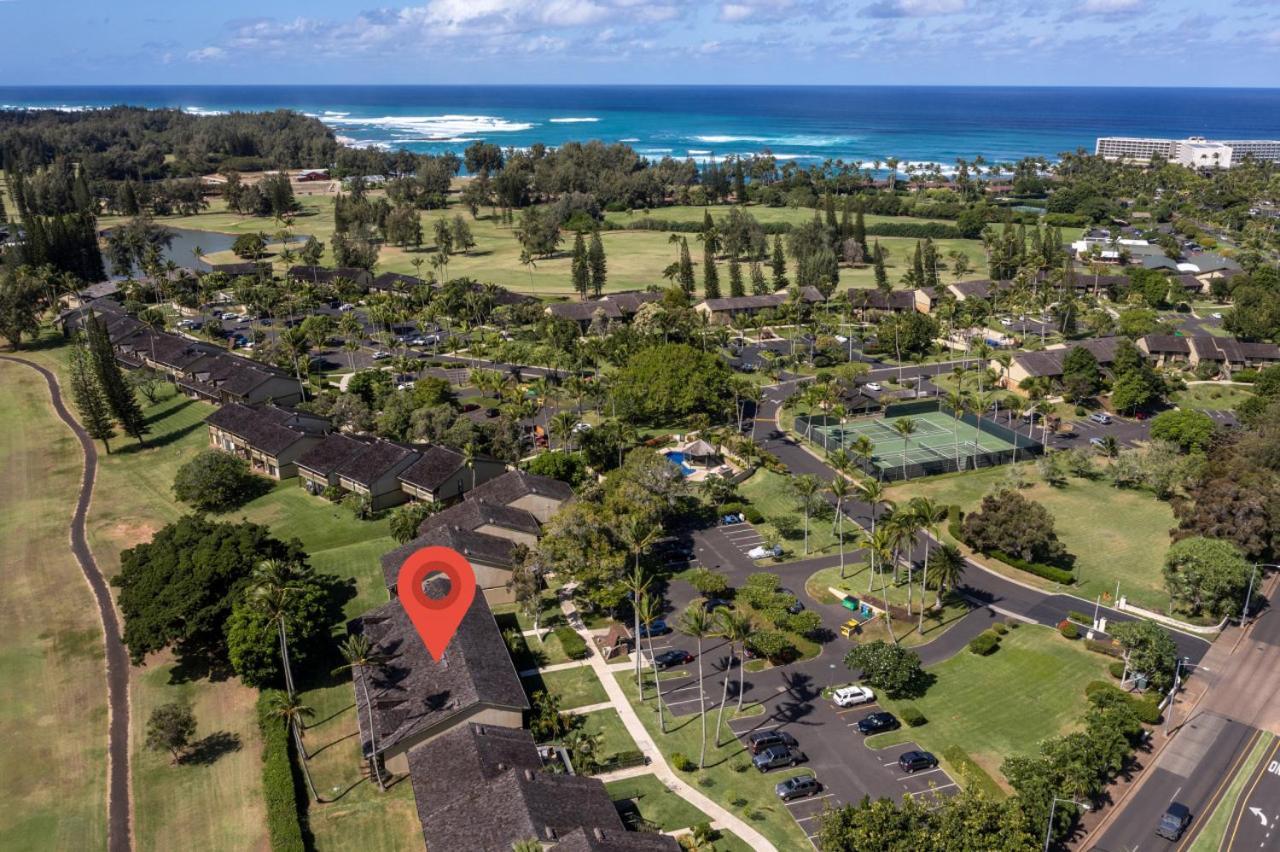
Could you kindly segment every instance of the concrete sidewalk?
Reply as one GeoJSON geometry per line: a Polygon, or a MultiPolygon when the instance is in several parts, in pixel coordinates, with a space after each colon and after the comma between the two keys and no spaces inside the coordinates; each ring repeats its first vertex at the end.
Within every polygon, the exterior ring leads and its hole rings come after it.
{"type": "MultiPolygon", "coordinates": [[[[754,850],[768,850],[776,852],[776,847],[755,829],[676,775],[638,716],[607,664],[599,654],[593,654],[588,662],[604,687],[612,705],[618,712],[628,732],[636,742],[637,748],[649,758],[650,766],[646,767],[668,787],[706,814],[714,824],[733,832],[754,850]]],[[[591,645],[593,636],[583,623],[572,601],[561,597],[561,607],[571,626],[591,645]]]]}

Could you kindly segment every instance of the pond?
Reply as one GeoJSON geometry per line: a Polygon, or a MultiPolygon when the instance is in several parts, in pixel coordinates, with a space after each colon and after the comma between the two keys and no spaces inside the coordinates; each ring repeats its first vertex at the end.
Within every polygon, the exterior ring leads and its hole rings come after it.
{"type": "MultiPolygon", "coordinates": [[[[180,267],[192,268],[196,263],[192,251],[198,246],[204,256],[231,250],[237,235],[215,232],[165,226],[174,238],[169,247],[161,252],[164,260],[171,260],[180,267]]],[[[110,278],[117,279],[127,277],[126,272],[117,273],[104,251],[104,261],[110,278]]],[[[198,266],[200,270],[209,271],[210,265],[201,259],[198,266]]],[[[306,237],[295,235],[290,242],[305,242],[306,237]]]]}

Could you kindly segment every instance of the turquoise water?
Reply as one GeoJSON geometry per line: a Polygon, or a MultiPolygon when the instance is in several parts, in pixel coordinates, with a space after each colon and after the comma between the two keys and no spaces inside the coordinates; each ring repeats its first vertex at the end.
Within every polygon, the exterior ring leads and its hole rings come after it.
{"type": "Polygon", "coordinates": [[[664,453],[665,457],[679,468],[684,476],[689,476],[696,471],[685,463],[685,456],[682,452],[672,451],[664,453]]]}
{"type": "Polygon", "coordinates": [[[1006,162],[1029,156],[1052,157],[1081,147],[1091,151],[1098,135],[1204,136],[1222,138],[1280,138],[1280,89],[1180,89],[976,87],[866,87],[319,86],[87,87],[0,87],[0,107],[99,107],[122,103],[180,108],[196,113],[288,108],[314,115],[351,143],[426,152],[461,151],[475,139],[517,148],[590,139],[625,142],[647,157],[709,158],[768,151],[781,161],[813,166],[829,158],[861,162],[869,168],[891,156],[907,162],[952,164],[957,157],[1006,162]]]}

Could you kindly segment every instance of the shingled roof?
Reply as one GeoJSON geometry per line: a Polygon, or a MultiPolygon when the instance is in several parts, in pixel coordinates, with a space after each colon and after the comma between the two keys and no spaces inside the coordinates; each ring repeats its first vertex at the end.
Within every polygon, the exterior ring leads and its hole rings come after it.
{"type": "Polygon", "coordinates": [[[1093,354],[1100,365],[1105,366],[1113,362],[1120,338],[1113,337],[1084,340],[1056,348],[1035,352],[1021,353],[1015,356],[1014,363],[1020,366],[1032,377],[1055,377],[1061,375],[1066,355],[1075,347],[1085,348],[1093,354]]]}
{"type": "Polygon", "coordinates": [[[517,544],[508,539],[446,523],[442,523],[428,528],[413,540],[383,555],[380,559],[388,589],[396,588],[400,566],[412,553],[424,547],[436,545],[447,547],[474,561],[497,568],[512,568],[514,564],[514,550],[517,544]]]}
{"type": "MultiPolygon", "coordinates": [[[[790,298],[790,293],[786,290],[766,295],[747,295],[735,297],[707,299],[700,303],[712,312],[752,310],[775,308],[788,302],[790,298]]],[[[819,303],[825,301],[825,297],[815,287],[807,286],[800,290],[800,300],[811,303],[819,303]]]]}
{"type": "Polygon", "coordinates": [[[351,633],[364,635],[386,663],[364,671],[372,713],[363,689],[356,689],[357,712],[364,755],[370,754],[370,720],[374,726],[379,752],[384,751],[453,717],[481,706],[506,708],[521,712],[529,706],[500,631],[483,594],[477,594],[459,625],[440,662],[433,659],[399,601],[392,601],[350,622],[351,633]]]}
{"type": "Polygon", "coordinates": [[[516,470],[505,473],[478,486],[470,492],[470,499],[508,505],[526,496],[533,495],[541,496],[563,502],[573,498],[573,489],[566,483],[560,480],[516,470]]]}
{"type": "Polygon", "coordinates": [[[334,473],[343,465],[367,448],[368,442],[340,433],[335,432],[325,437],[323,441],[303,454],[297,461],[299,467],[326,477],[334,473]]]}
{"type": "Polygon", "coordinates": [[[431,445],[421,452],[420,458],[399,474],[399,480],[411,486],[434,492],[464,466],[465,457],[460,451],[440,445],[431,445]]]}
{"type": "Polygon", "coordinates": [[[846,293],[852,308],[879,310],[902,311],[913,310],[915,306],[915,293],[910,290],[903,290],[891,291],[887,293],[878,289],[856,288],[850,288],[846,293]]]}
{"type": "Polygon", "coordinates": [[[678,852],[682,848],[674,837],[654,832],[621,831],[598,827],[578,828],[566,835],[562,835],[563,839],[554,847],[555,852],[678,852]]]}
{"type": "Polygon", "coordinates": [[[411,456],[417,457],[417,450],[384,440],[376,440],[366,445],[364,450],[354,455],[339,465],[334,472],[340,477],[350,480],[360,485],[368,487],[411,456]]]}
{"type": "Polygon", "coordinates": [[[341,277],[362,286],[369,286],[373,280],[370,272],[366,269],[351,267],[343,267],[329,268],[318,266],[295,265],[288,270],[288,277],[293,280],[308,281],[315,283],[331,283],[341,277]]]}
{"type": "Polygon", "coordinates": [[[388,291],[405,291],[427,284],[425,280],[417,277],[393,272],[383,272],[374,278],[369,286],[373,289],[388,291]]]}
{"type": "Polygon", "coordinates": [[[536,535],[540,532],[540,525],[535,517],[528,511],[480,499],[471,498],[459,503],[424,520],[418,529],[420,535],[440,526],[450,526],[472,531],[484,526],[496,526],[514,531],[536,535]]]}
{"type": "MultiPolygon", "coordinates": [[[[603,783],[597,779],[543,772],[532,737],[527,731],[469,724],[459,727],[409,752],[410,776],[428,850],[462,849],[507,852],[517,840],[535,838],[545,843],[555,843],[578,831],[600,829],[603,835],[623,836],[626,831],[603,783]]],[[[675,849],[673,840],[671,845],[641,847],[647,849],[675,849]]]]}
{"type": "Polygon", "coordinates": [[[273,456],[278,454],[308,435],[315,435],[323,433],[310,423],[304,423],[295,412],[275,406],[266,406],[258,410],[238,403],[229,403],[219,407],[205,419],[206,423],[241,438],[252,447],[273,456]]]}

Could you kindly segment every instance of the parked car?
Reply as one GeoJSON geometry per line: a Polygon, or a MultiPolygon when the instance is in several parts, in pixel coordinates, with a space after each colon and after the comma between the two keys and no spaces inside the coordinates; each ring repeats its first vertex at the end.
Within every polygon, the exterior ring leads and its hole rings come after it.
{"type": "Polygon", "coordinates": [[[348,303],[343,303],[337,308],[341,312],[349,312],[355,309],[355,305],[348,303]]]}
{"type": "Polygon", "coordinates": [[[675,649],[659,653],[654,659],[654,663],[659,670],[664,670],[678,665],[682,665],[693,661],[693,656],[687,652],[679,649],[675,649]]]}
{"type": "Polygon", "coordinates": [[[1106,443],[1104,439],[1096,436],[1091,438],[1089,442],[1092,446],[1097,448],[1101,448],[1105,447],[1106,443]]]}
{"type": "Polygon", "coordinates": [[[784,551],[780,545],[775,545],[771,548],[762,545],[758,545],[750,550],[747,554],[750,559],[762,559],[772,557],[780,557],[784,551]]]}
{"type": "Polygon", "coordinates": [[[1157,835],[1166,839],[1176,841],[1181,837],[1191,820],[1191,813],[1187,806],[1175,801],[1171,803],[1160,818],[1156,830],[1157,835]]]}
{"type": "Polygon", "coordinates": [[[785,802],[794,799],[816,795],[822,791],[822,784],[812,775],[801,775],[784,780],[775,785],[775,792],[779,799],[785,802]]]}
{"type": "Polygon", "coordinates": [[[938,766],[938,762],[935,756],[931,753],[923,751],[913,750],[901,755],[898,760],[898,764],[901,770],[909,774],[922,770],[931,769],[938,766]]]}
{"type": "Polygon", "coordinates": [[[869,687],[858,685],[850,685],[836,690],[832,695],[833,702],[840,707],[849,707],[874,702],[876,699],[874,691],[869,687]]]}
{"type": "Polygon", "coordinates": [[[721,525],[733,525],[741,523],[744,521],[743,515],[738,513],[730,513],[721,517],[720,521],[721,525]]]}
{"type": "Polygon", "coordinates": [[[753,758],[752,762],[756,769],[763,773],[779,767],[790,766],[794,767],[807,760],[805,754],[797,749],[781,746],[776,746],[764,750],[753,758]]]}
{"type": "Polygon", "coordinates": [[[1213,319],[1217,320],[1221,320],[1224,316],[1219,312],[1215,312],[1211,314],[1213,319]]]}
{"type": "Polygon", "coordinates": [[[711,598],[704,600],[703,605],[704,609],[707,613],[711,613],[720,608],[732,608],[732,602],[721,598],[711,598]]]}
{"type": "Polygon", "coordinates": [[[640,625],[640,638],[648,638],[655,636],[665,635],[673,631],[671,628],[663,619],[655,619],[653,622],[647,625],[642,622],[640,625]]]}
{"type": "Polygon", "coordinates": [[[864,385],[865,389],[874,392],[881,392],[883,388],[882,384],[878,382],[869,382],[864,385]]]}
{"type": "Polygon", "coordinates": [[[798,741],[789,733],[775,729],[752,732],[748,737],[748,748],[752,754],[756,755],[767,749],[776,747],[793,748],[798,748],[798,741]]]}
{"type": "Polygon", "coordinates": [[[1112,419],[1110,415],[1104,412],[1096,412],[1089,415],[1088,419],[1092,422],[1102,425],[1109,425],[1112,423],[1112,419]]]}
{"type": "Polygon", "coordinates": [[[376,361],[383,360],[387,359],[391,357],[391,353],[384,350],[376,350],[372,355],[372,359],[376,361]]]}
{"type": "Polygon", "coordinates": [[[857,728],[860,733],[867,735],[897,729],[900,725],[899,721],[891,714],[883,711],[870,714],[857,722],[857,728]]]}
{"type": "Polygon", "coordinates": [[[791,590],[780,586],[777,591],[780,593],[791,595],[795,600],[793,604],[787,608],[788,614],[795,615],[805,610],[805,606],[791,590]]]}

